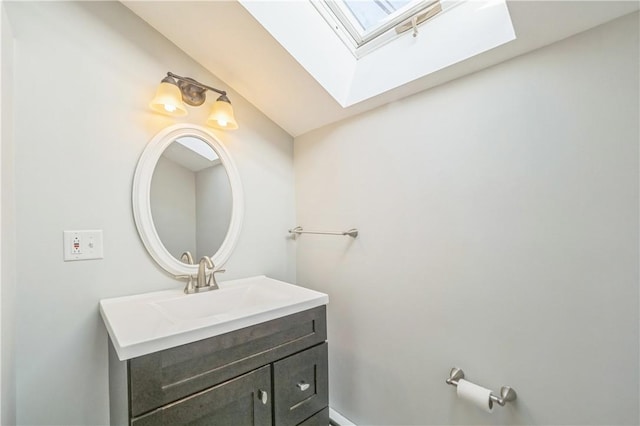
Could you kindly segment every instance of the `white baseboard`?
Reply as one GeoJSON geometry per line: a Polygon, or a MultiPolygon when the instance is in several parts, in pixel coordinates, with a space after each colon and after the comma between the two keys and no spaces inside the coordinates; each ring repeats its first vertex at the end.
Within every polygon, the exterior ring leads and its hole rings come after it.
{"type": "Polygon", "coordinates": [[[329,408],[330,423],[331,425],[340,426],[356,426],[355,424],[345,417],[333,409],[329,408]]]}

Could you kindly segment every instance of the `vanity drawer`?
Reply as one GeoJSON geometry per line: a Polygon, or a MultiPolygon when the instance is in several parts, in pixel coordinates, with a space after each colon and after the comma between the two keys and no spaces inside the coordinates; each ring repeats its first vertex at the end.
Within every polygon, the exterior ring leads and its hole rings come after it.
{"type": "Polygon", "coordinates": [[[271,384],[271,373],[269,365],[234,379],[153,411],[132,421],[131,426],[145,426],[208,425],[271,425],[271,404],[266,397],[264,404],[261,398],[261,392],[269,392],[271,384]]]}
{"type": "Polygon", "coordinates": [[[277,362],[273,363],[274,407],[275,423],[279,425],[297,425],[328,406],[328,375],[327,342],[319,345],[277,362]]]}
{"type": "Polygon", "coordinates": [[[298,426],[329,426],[330,422],[329,412],[329,408],[327,406],[326,408],[299,424],[298,426]]]}
{"type": "Polygon", "coordinates": [[[173,402],[283,358],[326,340],[326,306],[319,307],[207,339],[128,360],[129,378],[129,388],[131,415],[136,417],[168,403],[173,402]]]}

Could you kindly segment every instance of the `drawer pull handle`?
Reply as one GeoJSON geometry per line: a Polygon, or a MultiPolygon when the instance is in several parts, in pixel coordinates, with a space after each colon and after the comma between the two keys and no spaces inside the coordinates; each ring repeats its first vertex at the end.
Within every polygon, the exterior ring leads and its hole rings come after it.
{"type": "Polygon", "coordinates": [[[300,382],[299,384],[298,382],[296,386],[302,391],[306,391],[310,386],[310,384],[304,382],[300,382]]]}
{"type": "Polygon", "coordinates": [[[258,393],[258,397],[263,404],[266,405],[268,401],[268,394],[267,392],[263,390],[259,390],[258,393]]]}

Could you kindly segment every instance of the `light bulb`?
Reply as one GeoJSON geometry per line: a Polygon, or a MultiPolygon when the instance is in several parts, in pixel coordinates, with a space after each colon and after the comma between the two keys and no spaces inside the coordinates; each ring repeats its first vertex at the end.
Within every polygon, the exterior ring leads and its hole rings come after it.
{"type": "Polygon", "coordinates": [[[207,124],[213,127],[226,130],[238,129],[238,126],[235,120],[231,104],[226,95],[221,95],[216,101],[213,106],[207,122],[207,124]]]}
{"type": "Polygon", "coordinates": [[[182,116],[187,115],[187,111],[182,101],[182,96],[181,91],[174,79],[168,75],[167,77],[163,79],[157,90],[154,98],[149,105],[151,109],[157,112],[174,116],[182,116]]]}

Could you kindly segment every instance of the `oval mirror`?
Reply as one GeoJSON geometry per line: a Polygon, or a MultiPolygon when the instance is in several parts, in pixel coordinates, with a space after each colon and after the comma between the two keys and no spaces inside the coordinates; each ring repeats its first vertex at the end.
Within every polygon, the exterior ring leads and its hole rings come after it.
{"type": "Polygon", "coordinates": [[[134,177],[132,198],[134,217],[141,240],[152,257],[161,267],[175,276],[196,275],[197,263],[202,256],[210,256],[217,270],[228,260],[238,238],[243,214],[243,196],[239,175],[228,152],[215,136],[203,127],[187,124],[177,124],[162,130],[151,140],[140,157],[134,177]],[[191,265],[181,259],[184,252],[192,254],[195,265],[191,265]]]}

